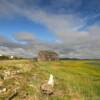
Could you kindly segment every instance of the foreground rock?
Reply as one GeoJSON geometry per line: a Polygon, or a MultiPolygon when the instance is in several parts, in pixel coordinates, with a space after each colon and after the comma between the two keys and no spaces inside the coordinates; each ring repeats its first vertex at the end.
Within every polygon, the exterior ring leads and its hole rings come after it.
{"type": "Polygon", "coordinates": [[[43,83],[45,84],[42,84],[40,88],[43,94],[45,94],[49,95],[53,94],[53,87],[52,86],[47,84],[48,83],[43,83]]]}
{"type": "Polygon", "coordinates": [[[43,83],[40,87],[42,93],[48,95],[49,95],[53,94],[54,90],[54,82],[53,75],[50,75],[50,76],[49,80],[43,83]]]}
{"type": "Polygon", "coordinates": [[[0,93],[3,93],[7,91],[7,89],[2,87],[0,87],[0,93]]]}

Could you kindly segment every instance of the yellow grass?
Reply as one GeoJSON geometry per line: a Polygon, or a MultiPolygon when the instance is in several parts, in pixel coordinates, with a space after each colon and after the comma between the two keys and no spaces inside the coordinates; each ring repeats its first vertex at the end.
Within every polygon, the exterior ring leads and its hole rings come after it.
{"type": "Polygon", "coordinates": [[[22,100],[21,98],[25,97],[26,98],[25,100],[66,100],[99,100],[100,98],[99,93],[100,95],[100,61],[98,60],[71,60],[52,62],[39,62],[27,60],[9,60],[7,61],[0,61],[0,74],[1,76],[5,69],[6,70],[12,71],[15,70],[20,70],[21,73],[20,73],[16,75],[12,78],[4,81],[3,87],[7,88],[7,93],[1,93],[0,96],[0,100],[5,100],[11,95],[13,91],[17,88],[17,92],[18,92],[17,96],[14,97],[14,100],[22,100]],[[50,73],[54,75],[55,84],[54,89],[54,94],[50,96],[43,95],[40,90],[40,87],[41,83],[48,79],[50,73]]]}

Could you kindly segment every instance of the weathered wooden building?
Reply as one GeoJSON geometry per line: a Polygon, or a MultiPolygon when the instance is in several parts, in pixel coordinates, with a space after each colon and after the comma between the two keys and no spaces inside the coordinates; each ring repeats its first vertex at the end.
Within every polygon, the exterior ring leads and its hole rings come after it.
{"type": "Polygon", "coordinates": [[[40,61],[55,61],[59,60],[59,57],[57,53],[52,51],[40,51],[38,54],[37,60],[40,61]]]}

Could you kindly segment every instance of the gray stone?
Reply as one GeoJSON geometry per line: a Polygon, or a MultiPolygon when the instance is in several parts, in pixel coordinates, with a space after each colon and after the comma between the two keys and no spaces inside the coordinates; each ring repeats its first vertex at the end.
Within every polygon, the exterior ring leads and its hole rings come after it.
{"type": "Polygon", "coordinates": [[[49,95],[53,94],[53,87],[52,86],[47,84],[48,83],[45,83],[41,85],[40,88],[41,92],[44,94],[49,95]]]}

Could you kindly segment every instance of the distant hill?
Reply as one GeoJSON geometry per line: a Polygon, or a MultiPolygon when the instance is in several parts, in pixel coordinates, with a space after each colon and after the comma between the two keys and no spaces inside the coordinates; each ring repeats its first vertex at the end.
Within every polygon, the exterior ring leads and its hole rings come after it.
{"type": "Polygon", "coordinates": [[[2,55],[1,57],[0,55],[0,60],[4,60],[9,59],[9,56],[2,55]]]}
{"type": "Polygon", "coordinates": [[[0,60],[5,60],[18,59],[22,59],[24,58],[14,56],[12,57],[8,55],[1,55],[0,58],[0,60]]]}

